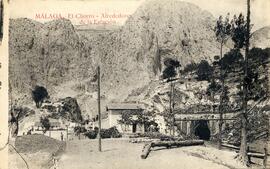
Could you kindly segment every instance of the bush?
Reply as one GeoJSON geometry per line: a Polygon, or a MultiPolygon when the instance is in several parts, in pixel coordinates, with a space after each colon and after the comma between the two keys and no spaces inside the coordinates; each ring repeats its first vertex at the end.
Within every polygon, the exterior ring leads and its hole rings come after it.
{"type": "Polygon", "coordinates": [[[90,139],[95,139],[96,138],[98,133],[97,130],[89,130],[91,131],[87,131],[86,133],[83,134],[90,139]]]}
{"type": "Polygon", "coordinates": [[[203,80],[209,81],[211,79],[213,72],[213,67],[207,62],[209,61],[203,60],[198,64],[198,65],[196,73],[197,75],[197,80],[200,81],[205,81],[203,80]]]}
{"type": "Polygon", "coordinates": [[[44,128],[43,132],[45,133],[46,131],[50,129],[51,125],[49,119],[46,117],[43,118],[42,116],[40,119],[40,122],[43,128],[44,128]]]}
{"type": "MultiPolygon", "coordinates": [[[[121,135],[117,129],[116,127],[112,127],[108,129],[101,129],[101,138],[120,138],[121,136],[121,135]]],[[[98,128],[95,128],[95,130],[91,130],[85,133],[85,137],[86,136],[90,139],[95,139],[97,137],[98,133],[98,128]]]]}
{"type": "Polygon", "coordinates": [[[121,136],[121,135],[117,129],[116,127],[112,127],[108,129],[101,129],[101,138],[120,138],[121,136]]]}
{"type": "Polygon", "coordinates": [[[74,129],[74,131],[76,134],[83,133],[87,131],[85,128],[86,127],[76,126],[74,129]]]}

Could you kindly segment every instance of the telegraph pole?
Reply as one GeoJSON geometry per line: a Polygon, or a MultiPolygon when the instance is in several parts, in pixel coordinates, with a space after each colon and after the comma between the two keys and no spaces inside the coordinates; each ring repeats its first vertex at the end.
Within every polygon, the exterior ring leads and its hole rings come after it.
{"type": "Polygon", "coordinates": [[[98,79],[98,125],[99,125],[98,129],[98,133],[99,147],[99,152],[100,152],[102,151],[101,146],[101,110],[100,106],[101,108],[100,103],[100,68],[98,65],[98,73],[97,71],[98,79]]]}
{"type": "MultiPolygon", "coordinates": [[[[225,86],[225,70],[223,70],[223,68],[220,69],[220,74],[222,86],[221,87],[222,91],[221,93],[220,102],[218,110],[220,115],[219,125],[218,144],[218,149],[221,150],[222,146],[221,147],[222,143],[222,134],[223,118],[224,105],[223,101],[225,96],[225,90],[224,92],[225,86]]],[[[225,61],[221,60],[221,68],[222,67],[224,67],[224,63],[223,62],[225,61]]],[[[221,59],[223,58],[222,50],[222,46],[221,49],[221,59]]]]}
{"type": "Polygon", "coordinates": [[[248,73],[248,60],[249,48],[250,42],[249,44],[250,32],[250,0],[247,0],[247,29],[245,37],[246,37],[245,46],[244,68],[244,75],[243,94],[243,98],[242,102],[243,102],[242,108],[243,108],[241,116],[241,142],[239,154],[240,154],[240,159],[245,163],[243,164],[249,165],[248,157],[247,152],[247,132],[248,116],[247,114],[248,110],[247,106],[248,98],[248,86],[246,79],[247,81],[248,73]]]}

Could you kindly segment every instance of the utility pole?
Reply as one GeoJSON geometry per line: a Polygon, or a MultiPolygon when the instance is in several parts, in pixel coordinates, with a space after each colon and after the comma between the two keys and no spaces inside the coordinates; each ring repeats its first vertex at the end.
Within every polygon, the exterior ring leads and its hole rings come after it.
{"type": "Polygon", "coordinates": [[[172,120],[173,132],[173,136],[175,136],[175,124],[174,109],[174,84],[172,84],[172,93],[171,91],[172,95],[172,100],[171,105],[172,103],[171,108],[172,106],[171,112],[172,120]]]}
{"type": "Polygon", "coordinates": [[[68,140],[68,125],[66,125],[67,129],[66,127],[66,143],[68,140]]]}
{"type": "Polygon", "coordinates": [[[248,94],[247,84],[248,70],[248,61],[249,47],[250,29],[250,0],[247,0],[247,26],[245,46],[245,50],[244,67],[244,75],[243,94],[243,108],[241,116],[241,136],[240,155],[240,159],[247,165],[249,164],[248,160],[247,151],[247,122],[248,124],[247,114],[248,108],[247,110],[248,94]]]}
{"type": "Polygon", "coordinates": [[[172,80],[170,83],[170,90],[169,105],[169,116],[170,130],[170,134],[172,137],[172,80]]]}
{"type": "Polygon", "coordinates": [[[101,110],[100,106],[101,108],[100,103],[100,68],[98,65],[98,73],[97,71],[98,77],[98,124],[99,126],[98,131],[99,147],[99,152],[103,151],[102,150],[101,145],[101,110]]]}
{"type": "Polygon", "coordinates": [[[170,126],[170,135],[173,136],[174,136],[175,132],[175,125],[174,127],[175,121],[173,112],[174,106],[174,87],[173,80],[170,79],[170,90],[169,105],[169,117],[168,119],[170,124],[169,128],[170,126]]]}
{"type": "MultiPolygon", "coordinates": [[[[222,147],[221,148],[222,142],[222,133],[223,119],[223,115],[224,105],[223,100],[225,96],[224,90],[225,88],[225,70],[224,70],[221,68],[220,73],[221,76],[222,90],[220,99],[219,110],[218,109],[220,117],[219,124],[219,131],[218,146],[219,151],[222,147]]],[[[222,52],[222,48],[221,46],[221,51],[220,56],[221,54],[221,58],[222,60],[223,55],[222,52]]],[[[224,67],[223,62],[225,61],[221,60],[221,66],[222,67],[224,67]]]]}

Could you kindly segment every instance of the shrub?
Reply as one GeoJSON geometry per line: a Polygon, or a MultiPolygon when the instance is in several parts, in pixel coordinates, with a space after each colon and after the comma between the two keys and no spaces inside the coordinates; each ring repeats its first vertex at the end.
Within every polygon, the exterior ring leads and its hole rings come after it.
{"type": "Polygon", "coordinates": [[[97,130],[89,130],[91,131],[87,131],[87,132],[83,134],[90,139],[95,139],[97,136],[97,132],[98,134],[97,130]]]}
{"type": "Polygon", "coordinates": [[[74,129],[74,131],[76,134],[77,136],[79,133],[83,133],[87,131],[85,128],[86,127],[76,126],[74,129]]]}
{"type": "Polygon", "coordinates": [[[106,129],[101,129],[101,138],[111,138],[111,136],[110,132],[106,129]]]}
{"type": "Polygon", "coordinates": [[[196,73],[197,75],[197,80],[202,81],[207,80],[205,81],[209,81],[211,79],[213,72],[213,67],[207,62],[209,61],[203,60],[198,64],[198,65],[196,73]]]}
{"type": "MultiPolygon", "coordinates": [[[[116,127],[112,127],[108,129],[101,129],[101,138],[120,138],[121,136],[121,135],[117,129],[116,127]]],[[[85,133],[85,137],[86,136],[90,139],[95,139],[97,137],[98,133],[98,129],[96,127],[95,130],[91,130],[85,133]]]]}
{"type": "Polygon", "coordinates": [[[101,129],[101,138],[120,138],[121,136],[121,135],[115,126],[113,127],[112,127],[108,129],[101,129]]]}
{"type": "Polygon", "coordinates": [[[43,132],[45,133],[46,131],[50,129],[51,125],[49,119],[46,117],[41,117],[40,120],[40,122],[43,128],[44,128],[43,132]]]}
{"type": "Polygon", "coordinates": [[[168,80],[176,76],[177,75],[176,68],[177,68],[181,66],[179,61],[171,59],[172,58],[165,58],[164,63],[165,67],[166,66],[164,70],[163,69],[162,77],[163,79],[167,79],[168,80]]]}

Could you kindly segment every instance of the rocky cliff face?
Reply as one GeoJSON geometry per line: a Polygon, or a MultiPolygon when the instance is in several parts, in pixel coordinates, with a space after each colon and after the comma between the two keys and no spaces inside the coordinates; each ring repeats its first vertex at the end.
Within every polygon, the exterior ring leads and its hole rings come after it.
{"type": "Polygon", "coordinates": [[[15,91],[25,93],[35,85],[40,84],[52,91],[54,86],[56,86],[66,81],[72,80],[76,80],[82,77],[86,77],[85,73],[77,72],[79,66],[86,62],[89,63],[86,67],[81,67],[87,70],[87,68],[91,67],[91,61],[84,57],[85,49],[74,29],[70,21],[66,20],[58,20],[43,24],[27,19],[10,20],[10,33],[9,54],[10,58],[9,62],[10,66],[10,81],[11,87],[15,89],[15,91]]]}
{"type": "MultiPolygon", "coordinates": [[[[198,62],[203,59],[210,60],[219,53],[218,45],[215,39],[213,28],[215,23],[214,18],[209,12],[201,10],[199,7],[189,3],[178,1],[169,1],[156,0],[152,1],[148,1],[140,7],[127,21],[120,29],[89,34],[76,31],[70,21],[63,19],[53,21],[43,24],[27,19],[11,19],[10,24],[10,41],[9,45],[10,59],[10,82],[11,92],[18,97],[25,94],[29,96],[31,87],[37,84],[45,86],[48,90],[50,95],[60,98],[71,96],[77,98],[81,107],[90,107],[92,112],[94,107],[96,86],[90,82],[95,80],[95,73],[97,65],[101,65],[101,85],[103,102],[115,100],[118,101],[124,100],[132,90],[145,86],[152,80],[158,77],[162,69],[163,58],[169,57],[177,59],[184,65],[192,61],[198,62]]],[[[81,110],[85,112],[87,108],[81,110]]],[[[258,37],[262,36],[258,33],[258,37]]]]}
{"type": "Polygon", "coordinates": [[[264,27],[256,31],[252,34],[251,41],[251,46],[254,47],[265,48],[269,48],[270,46],[270,26],[266,26],[268,27],[264,27]]]}
{"type": "MultiPolygon", "coordinates": [[[[199,61],[203,58],[210,59],[213,54],[218,54],[218,45],[215,40],[215,36],[213,30],[215,19],[209,12],[201,10],[199,7],[189,3],[176,1],[148,1],[145,5],[141,6],[129,19],[123,29],[126,34],[129,35],[130,43],[140,47],[137,51],[139,51],[143,54],[155,48],[160,49],[159,55],[163,58],[167,56],[176,58],[183,64],[193,61],[199,61]]],[[[148,55],[148,58],[155,59],[155,52],[148,55]]]]}

